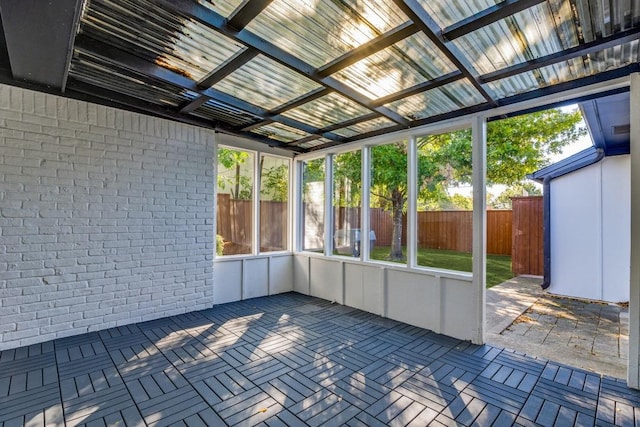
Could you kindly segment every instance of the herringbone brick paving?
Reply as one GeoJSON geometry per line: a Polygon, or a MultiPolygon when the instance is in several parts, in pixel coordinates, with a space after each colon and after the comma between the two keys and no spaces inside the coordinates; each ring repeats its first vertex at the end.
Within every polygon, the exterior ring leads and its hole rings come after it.
{"type": "Polygon", "coordinates": [[[291,293],[217,306],[211,309],[0,352],[0,427],[20,425],[153,426],[335,426],[424,426],[428,425],[501,426],[519,425],[566,426],[631,426],[640,424],[640,393],[626,388],[626,382],[487,345],[479,346],[319,299],[291,293]]]}

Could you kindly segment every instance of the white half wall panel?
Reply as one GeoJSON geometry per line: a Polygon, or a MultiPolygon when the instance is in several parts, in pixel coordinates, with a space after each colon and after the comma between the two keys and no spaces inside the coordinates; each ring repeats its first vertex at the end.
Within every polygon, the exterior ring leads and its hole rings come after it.
{"type": "Polygon", "coordinates": [[[248,257],[228,257],[216,259],[214,263],[214,304],[220,304],[293,291],[293,256],[289,253],[282,254],[260,255],[248,257]]]}
{"type": "MultiPolygon", "coordinates": [[[[479,326],[475,323],[479,318],[476,309],[477,292],[473,290],[470,273],[409,269],[385,263],[365,262],[339,257],[323,257],[302,253],[294,254],[296,290],[299,282],[311,284],[309,291],[300,292],[363,310],[369,312],[464,340],[471,340],[475,338],[479,326]]],[[[300,285],[301,291],[304,285],[300,285]]]]}

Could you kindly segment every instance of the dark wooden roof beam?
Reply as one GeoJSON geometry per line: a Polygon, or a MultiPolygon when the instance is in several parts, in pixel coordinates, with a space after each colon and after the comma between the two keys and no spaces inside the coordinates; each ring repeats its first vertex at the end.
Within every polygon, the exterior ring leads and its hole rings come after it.
{"type": "Polygon", "coordinates": [[[496,105],[492,95],[483,87],[476,74],[471,63],[453,43],[443,38],[439,27],[433,19],[424,9],[417,0],[394,0],[394,2],[412,21],[418,25],[425,34],[435,45],[460,71],[473,85],[489,104],[496,105]]]}
{"type": "Polygon", "coordinates": [[[370,99],[347,85],[330,76],[324,77],[318,74],[317,70],[310,64],[245,29],[238,31],[226,25],[226,19],[214,11],[190,0],[157,0],[162,4],[182,15],[196,20],[206,26],[232,39],[256,50],[267,57],[294,71],[295,71],[367,108],[371,109],[399,124],[407,126],[409,122],[403,117],[395,112],[384,107],[376,107],[370,99]]]}
{"type": "Polygon", "coordinates": [[[635,40],[640,39],[640,27],[637,27],[597,40],[544,56],[490,73],[480,76],[479,79],[482,83],[486,83],[510,77],[518,74],[569,60],[575,58],[587,55],[619,45],[625,44],[635,40]]]}
{"type": "Polygon", "coordinates": [[[541,3],[547,0],[506,0],[493,6],[479,12],[463,20],[445,28],[442,32],[443,37],[448,40],[453,40],[503,19],[541,3]]]}

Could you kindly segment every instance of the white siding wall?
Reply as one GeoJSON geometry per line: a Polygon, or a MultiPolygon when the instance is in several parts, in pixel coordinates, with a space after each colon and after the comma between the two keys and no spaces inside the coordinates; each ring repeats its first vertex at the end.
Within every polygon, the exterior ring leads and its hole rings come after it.
{"type": "Polygon", "coordinates": [[[629,166],[629,156],[606,157],[596,164],[551,181],[551,284],[549,291],[556,294],[616,302],[629,300],[630,209],[629,166]]]}
{"type": "Polygon", "coordinates": [[[7,86],[0,86],[0,350],[46,340],[210,307],[213,303],[213,272],[214,176],[213,172],[214,134],[203,129],[119,110],[7,86]]]}

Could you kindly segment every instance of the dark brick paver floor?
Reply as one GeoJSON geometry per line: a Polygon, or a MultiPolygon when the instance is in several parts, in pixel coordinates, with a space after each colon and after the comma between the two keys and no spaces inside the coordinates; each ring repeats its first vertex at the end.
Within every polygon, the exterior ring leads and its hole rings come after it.
{"type": "Polygon", "coordinates": [[[292,293],[217,306],[209,310],[67,338],[0,353],[0,427],[19,425],[218,426],[333,426],[408,426],[444,425],[505,426],[638,425],[640,421],[640,392],[628,389],[624,381],[538,359],[488,345],[478,346],[326,301],[292,293]]]}

